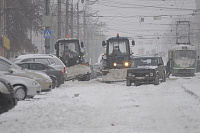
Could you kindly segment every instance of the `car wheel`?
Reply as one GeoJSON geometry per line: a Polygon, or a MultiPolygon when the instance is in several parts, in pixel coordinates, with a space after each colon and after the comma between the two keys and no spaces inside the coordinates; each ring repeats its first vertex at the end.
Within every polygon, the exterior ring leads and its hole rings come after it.
{"type": "Polygon", "coordinates": [[[52,89],[54,89],[57,85],[57,80],[54,78],[52,78],[52,89]]]}
{"type": "Polygon", "coordinates": [[[166,75],[164,73],[162,81],[165,82],[166,82],[166,75]]]}
{"type": "Polygon", "coordinates": [[[126,79],[128,80],[126,80],[126,85],[129,86],[131,86],[131,80],[126,79]]]}
{"type": "Polygon", "coordinates": [[[159,77],[158,73],[155,77],[154,81],[154,85],[159,85],[159,77]]]}
{"type": "Polygon", "coordinates": [[[134,82],[134,86],[139,86],[141,84],[137,82],[135,84],[134,82]]]}
{"type": "Polygon", "coordinates": [[[16,86],[14,87],[16,98],[18,101],[24,100],[26,97],[26,91],[24,87],[22,86],[16,86]]]}

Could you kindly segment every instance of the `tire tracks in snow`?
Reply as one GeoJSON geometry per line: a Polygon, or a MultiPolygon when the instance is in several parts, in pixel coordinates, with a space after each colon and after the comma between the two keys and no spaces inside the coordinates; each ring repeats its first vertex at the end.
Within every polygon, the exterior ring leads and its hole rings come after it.
{"type": "Polygon", "coordinates": [[[188,89],[179,82],[180,86],[183,88],[186,93],[191,95],[192,96],[198,101],[200,102],[200,96],[199,96],[192,91],[188,89]]]}

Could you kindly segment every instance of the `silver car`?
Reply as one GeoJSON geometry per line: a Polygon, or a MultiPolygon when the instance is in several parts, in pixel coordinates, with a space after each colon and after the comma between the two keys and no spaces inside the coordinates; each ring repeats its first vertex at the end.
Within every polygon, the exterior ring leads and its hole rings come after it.
{"type": "Polygon", "coordinates": [[[57,57],[55,55],[49,54],[27,54],[25,55],[21,55],[17,57],[14,61],[15,63],[19,63],[23,62],[23,63],[27,62],[31,62],[42,63],[46,65],[51,66],[53,68],[62,72],[65,78],[67,78],[67,74],[66,67],[62,61],[57,57]]]}
{"type": "Polygon", "coordinates": [[[24,100],[26,98],[33,98],[35,95],[40,94],[41,90],[41,88],[38,82],[32,79],[23,77],[7,75],[4,75],[7,73],[0,73],[1,78],[5,79],[9,81],[13,87],[13,89],[15,93],[17,100],[24,100]]]}
{"type": "Polygon", "coordinates": [[[41,87],[41,91],[51,91],[52,89],[52,81],[50,77],[44,73],[31,70],[23,70],[18,66],[14,63],[5,58],[0,56],[0,71],[8,72],[10,72],[6,74],[9,75],[24,77],[29,78],[36,80],[39,83],[41,87]]]}

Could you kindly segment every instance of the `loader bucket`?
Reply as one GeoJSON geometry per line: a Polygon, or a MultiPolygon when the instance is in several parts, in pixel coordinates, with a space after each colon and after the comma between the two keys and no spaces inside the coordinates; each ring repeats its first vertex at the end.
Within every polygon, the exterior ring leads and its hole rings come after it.
{"type": "Polygon", "coordinates": [[[78,77],[82,77],[87,74],[91,74],[91,70],[89,66],[83,65],[79,64],[81,65],[77,65],[73,66],[67,68],[67,79],[65,80],[70,80],[78,78],[78,77]]]}
{"type": "Polygon", "coordinates": [[[110,82],[114,82],[125,81],[126,79],[127,73],[127,69],[125,68],[123,69],[115,69],[107,70],[107,72],[104,72],[107,74],[103,74],[102,77],[102,82],[109,83],[110,82]]]}

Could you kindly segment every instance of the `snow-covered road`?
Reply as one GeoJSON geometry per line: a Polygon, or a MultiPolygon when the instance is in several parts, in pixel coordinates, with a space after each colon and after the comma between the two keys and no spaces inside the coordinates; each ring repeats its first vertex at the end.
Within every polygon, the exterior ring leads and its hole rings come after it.
{"type": "Polygon", "coordinates": [[[105,84],[95,80],[87,82],[66,82],[63,86],[45,94],[37,96],[33,99],[20,102],[18,104],[15,108],[6,113],[0,115],[0,133],[134,133],[200,133],[200,74],[195,77],[189,78],[176,78],[172,77],[165,82],[157,86],[151,85],[147,85],[126,87],[125,82],[109,84],[105,84]]]}

